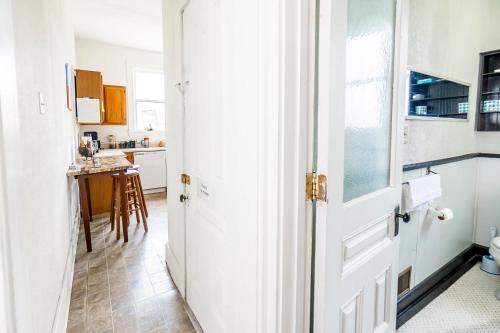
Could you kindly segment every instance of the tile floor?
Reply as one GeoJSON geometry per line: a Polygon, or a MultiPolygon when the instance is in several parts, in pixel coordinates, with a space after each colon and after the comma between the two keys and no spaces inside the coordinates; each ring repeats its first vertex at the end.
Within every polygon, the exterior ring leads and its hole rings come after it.
{"type": "Polygon", "coordinates": [[[500,276],[491,275],[481,271],[478,263],[449,288],[434,300],[399,329],[399,333],[496,333],[500,332],[500,301],[496,299],[495,292],[500,286],[500,276]]]}
{"type": "Polygon", "coordinates": [[[192,333],[194,329],[183,306],[183,302],[166,270],[164,255],[165,242],[167,238],[166,194],[147,195],[149,215],[148,221],[149,233],[145,234],[142,225],[138,226],[133,215],[129,228],[129,242],[117,241],[115,231],[111,232],[108,216],[95,217],[91,225],[93,252],[87,254],[83,226],[81,226],[78,243],[67,333],[111,333],[143,332],[192,333]]]}

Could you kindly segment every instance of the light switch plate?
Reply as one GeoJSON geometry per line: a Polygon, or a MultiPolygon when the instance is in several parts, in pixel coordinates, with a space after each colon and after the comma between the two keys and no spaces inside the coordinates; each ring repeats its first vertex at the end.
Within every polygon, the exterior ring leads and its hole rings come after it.
{"type": "Polygon", "coordinates": [[[39,108],[40,114],[45,114],[46,112],[46,106],[44,96],[42,92],[39,92],[39,108]]]}

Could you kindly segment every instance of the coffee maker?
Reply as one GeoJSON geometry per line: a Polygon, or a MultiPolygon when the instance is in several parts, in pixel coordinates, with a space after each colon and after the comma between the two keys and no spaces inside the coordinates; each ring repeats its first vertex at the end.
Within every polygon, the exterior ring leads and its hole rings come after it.
{"type": "Polygon", "coordinates": [[[88,132],[84,132],[83,135],[85,137],[91,137],[94,145],[95,147],[96,145],[97,149],[96,154],[101,149],[100,140],[98,140],[98,133],[95,131],[86,131],[88,132]]]}

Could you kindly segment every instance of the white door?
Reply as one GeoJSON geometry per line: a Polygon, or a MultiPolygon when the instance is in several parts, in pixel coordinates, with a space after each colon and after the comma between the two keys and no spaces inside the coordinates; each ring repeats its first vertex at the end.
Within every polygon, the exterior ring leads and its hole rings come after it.
{"type": "Polygon", "coordinates": [[[223,197],[216,191],[224,191],[226,187],[225,180],[220,171],[220,155],[217,150],[225,144],[220,139],[221,125],[220,108],[216,104],[221,90],[216,85],[220,78],[215,73],[220,50],[216,48],[213,34],[214,30],[213,5],[209,0],[190,0],[182,12],[185,95],[185,171],[190,177],[190,184],[186,186],[187,199],[185,216],[186,226],[186,300],[205,333],[224,332],[222,311],[223,303],[222,295],[223,289],[223,264],[224,228],[223,219],[224,211],[228,209],[221,200],[215,199],[223,197]]]}
{"type": "Polygon", "coordinates": [[[402,165],[399,157],[402,140],[403,98],[397,98],[404,80],[404,53],[400,38],[402,8],[397,0],[321,0],[319,20],[318,57],[317,172],[326,174],[328,179],[328,203],[317,202],[314,321],[315,332],[395,332],[399,240],[396,235],[395,212],[401,197],[401,179],[402,165]]]}

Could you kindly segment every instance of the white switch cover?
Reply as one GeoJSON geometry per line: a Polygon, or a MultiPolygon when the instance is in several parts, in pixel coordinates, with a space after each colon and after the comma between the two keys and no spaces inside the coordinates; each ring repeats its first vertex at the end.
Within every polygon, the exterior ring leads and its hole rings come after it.
{"type": "Polygon", "coordinates": [[[41,92],[39,92],[39,108],[40,114],[45,114],[46,112],[46,106],[43,93],[41,92]]]}

